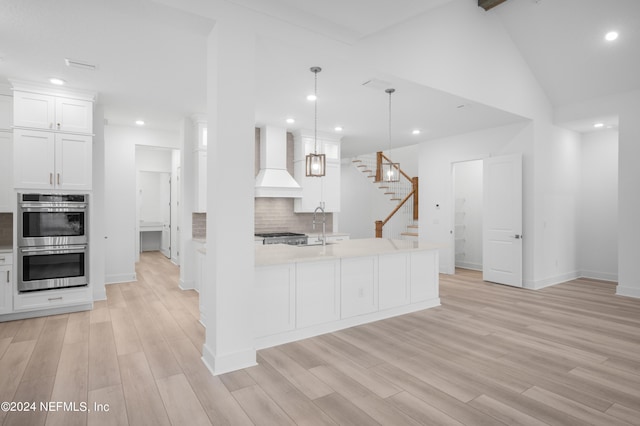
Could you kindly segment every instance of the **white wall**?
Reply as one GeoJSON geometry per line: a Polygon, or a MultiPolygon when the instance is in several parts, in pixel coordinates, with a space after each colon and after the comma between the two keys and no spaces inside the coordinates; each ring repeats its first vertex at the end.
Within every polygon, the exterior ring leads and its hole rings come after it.
{"type": "Polygon", "coordinates": [[[105,127],[104,135],[105,145],[104,163],[105,167],[105,220],[106,238],[105,283],[111,283],[132,281],[136,280],[135,268],[136,250],[136,195],[135,191],[136,173],[136,145],[156,146],[168,148],[181,149],[178,132],[173,132],[123,126],[110,125],[105,127]]]}
{"type": "Polygon", "coordinates": [[[582,136],[581,149],[582,153],[581,170],[581,186],[579,202],[579,211],[578,254],[580,274],[585,277],[614,281],[618,280],[618,140],[618,130],[613,130],[588,133],[582,136]]]}
{"type": "Polygon", "coordinates": [[[482,270],[483,200],[483,162],[479,160],[454,163],[454,206],[455,266],[469,269],[482,270]]]}
{"type": "MultiPolygon", "coordinates": [[[[419,165],[420,169],[420,217],[419,221],[420,239],[443,244],[444,248],[440,252],[440,270],[445,273],[454,273],[454,245],[453,238],[455,203],[453,185],[453,163],[481,159],[501,154],[522,153],[525,167],[533,162],[531,155],[527,150],[531,143],[533,128],[532,123],[523,123],[496,128],[425,142],[420,145],[419,165]]],[[[533,249],[533,241],[528,243],[525,237],[523,250],[525,259],[524,264],[525,278],[532,275],[532,261],[527,259],[533,249]]],[[[524,187],[525,211],[527,204],[526,200],[531,182],[527,182],[525,172],[524,187]]],[[[526,235],[532,228],[531,219],[528,223],[525,217],[523,233],[526,235]]]]}

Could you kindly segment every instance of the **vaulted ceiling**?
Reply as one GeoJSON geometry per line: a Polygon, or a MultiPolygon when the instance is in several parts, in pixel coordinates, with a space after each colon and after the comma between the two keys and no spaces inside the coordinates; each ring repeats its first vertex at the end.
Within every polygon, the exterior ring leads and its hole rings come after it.
{"type": "MultiPolygon", "coordinates": [[[[194,11],[208,6],[205,0],[114,0],[107,2],[95,0],[58,0],[52,3],[33,0],[3,0],[0,4],[0,77],[39,81],[55,75],[66,79],[70,87],[98,91],[107,117],[114,123],[130,123],[142,117],[152,126],[175,129],[179,118],[206,110],[206,37],[214,24],[212,20],[194,11]],[[65,67],[64,57],[97,64],[96,72],[65,67]]],[[[510,0],[485,13],[493,14],[507,31],[553,105],[560,106],[612,94],[640,89],[640,0],[510,0]],[[612,29],[619,31],[621,37],[614,43],[604,42],[604,33],[612,29]]],[[[319,87],[334,99],[333,105],[320,109],[322,130],[333,131],[334,125],[344,125],[344,138],[385,139],[386,101],[361,84],[371,78],[386,79],[399,89],[394,99],[394,110],[406,122],[396,121],[397,126],[415,126],[430,130],[422,139],[517,121],[520,117],[479,104],[470,105],[468,100],[389,76],[380,75],[357,64],[330,58],[318,64],[302,52],[292,55],[286,46],[266,39],[259,41],[257,123],[280,122],[284,115],[295,115],[301,127],[312,126],[311,109],[298,94],[312,88],[313,77],[307,70],[309,65],[320,65],[326,69],[319,77],[319,87]],[[280,60],[280,68],[299,71],[280,73],[269,65],[280,60]],[[430,120],[421,121],[413,112],[418,110],[430,120]],[[372,129],[371,123],[381,123],[380,129],[372,129]]],[[[306,0],[227,0],[244,8],[311,31],[347,46],[453,2],[474,2],[478,0],[328,0],[321,2],[306,0]]],[[[398,142],[406,145],[421,139],[404,135],[398,142]]]]}

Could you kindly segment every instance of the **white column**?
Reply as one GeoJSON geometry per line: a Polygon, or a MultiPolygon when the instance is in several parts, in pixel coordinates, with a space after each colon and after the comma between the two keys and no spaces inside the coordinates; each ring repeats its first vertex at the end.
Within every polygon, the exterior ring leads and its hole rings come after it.
{"type": "Polygon", "coordinates": [[[251,366],[256,364],[253,327],[254,244],[253,240],[254,218],[254,168],[255,42],[255,35],[242,21],[220,19],[208,39],[207,94],[208,105],[207,216],[207,259],[205,287],[202,295],[206,312],[206,338],[203,350],[203,360],[215,375],[251,366]]]}
{"type": "Polygon", "coordinates": [[[617,291],[618,295],[640,298],[640,275],[638,271],[638,262],[640,258],[640,191],[637,186],[640,181],[640,169],[638,165],[640,158],[640,122],[638,118],[640,111],[640,99],[635,99],[623,108],[619,118],[619,179],[618,186],[619,196],[618,245],[618,281],[617,291]]]}

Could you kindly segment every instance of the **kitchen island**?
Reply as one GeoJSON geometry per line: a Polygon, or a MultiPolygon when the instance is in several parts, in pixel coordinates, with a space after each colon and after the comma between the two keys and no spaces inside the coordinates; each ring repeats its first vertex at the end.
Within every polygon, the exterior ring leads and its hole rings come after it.
{"type": "Polygon", "coordinates": [[[408,313],[440,305],[438,289],[438,245],[416,241],[380,239],[373,238],[348,240],[328,245],[292,246],[279,244],[256,246],[255,259],[255,308],[256,348],[260,349],[394,316],[408,313]]]}

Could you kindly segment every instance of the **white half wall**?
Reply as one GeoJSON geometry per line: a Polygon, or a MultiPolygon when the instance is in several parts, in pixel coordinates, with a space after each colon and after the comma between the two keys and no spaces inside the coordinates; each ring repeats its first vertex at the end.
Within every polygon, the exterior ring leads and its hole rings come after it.
{"type": "Polygon", "coordinates": [[[581,149],[582,153],[581,168],[581,185],[578,221],[578,254],[580,275],[589,278],[617,281],[618,275],[618,130],[613,130],[588,133],[582,136],[581,149]]]}

